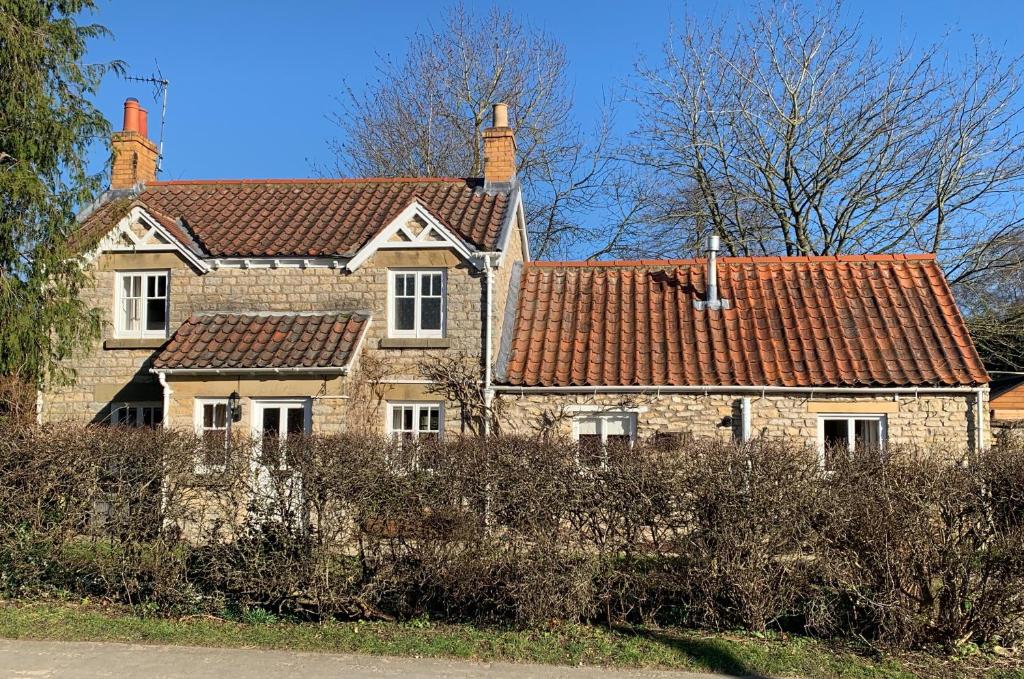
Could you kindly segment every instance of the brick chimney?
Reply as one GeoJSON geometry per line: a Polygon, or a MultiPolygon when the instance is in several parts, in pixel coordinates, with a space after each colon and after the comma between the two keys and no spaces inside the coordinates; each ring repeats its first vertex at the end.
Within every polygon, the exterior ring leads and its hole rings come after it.
{"type": "Polygon", "coordinates": [[[148,123],[146,110],[139,107],[138,101],[131,97],[124,102],[123,130],[113,134],[111,142],[114,155],[111,176],[110,189],[126,189],[138,184],[156,180],[158,148],[147,136],[148,123]]]}
{"type": "Polygon", "coordinates": [[[516,164],[515,160],[516,146],[513,130],[509,125],[507,104],[503,103],[493,104],[492,119],[492,127],[483,130],[484,152],[484,170],[485,186],[506,185],[514,181],[516,174],[516,164]]]}

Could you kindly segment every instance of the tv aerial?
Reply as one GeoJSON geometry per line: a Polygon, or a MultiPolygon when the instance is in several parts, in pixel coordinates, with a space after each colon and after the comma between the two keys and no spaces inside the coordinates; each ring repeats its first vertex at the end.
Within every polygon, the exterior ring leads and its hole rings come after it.
{"type": "Polygon", "coordinates": [[[122,77],[126,80],[134,82],[147,83],[153,87],[153,99],[161,105],[157,166],[156,170],[158,174],[162,171],[165,122],[166,118],[169,81],[163,77],[159,64],[155,62],[155,70],[150,76],[142,76],[126,75],[122,77]]]}

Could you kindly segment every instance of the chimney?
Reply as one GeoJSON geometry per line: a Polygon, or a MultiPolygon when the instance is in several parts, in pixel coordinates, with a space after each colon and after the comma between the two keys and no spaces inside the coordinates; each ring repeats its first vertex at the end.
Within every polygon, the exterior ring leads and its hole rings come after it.
{"type": "Polygon", "coordinates": [[[492,127],[483,130],[484,154],[484,170],[485,188],[504,188],[510,185],[516,178],[516,166],[515,161],[516,145],[513,132],[509,124],[507,103],[495,103],[492,109],[492,127]]]}
{"type": "Polygon", "coordinates": [[[154,181],[156,177],[158,156],[158,148],[148,137],[148,115],[146,110],[140,107],[137,99],[129,98],[124,102],[123,127],[122,131],[114,133],[111,140],[114,157],[111,174],[110,189],[128,189],[139,183],[154,181]]]}
{"type": "Polygon", "coordinates": [[[727,309],[731,307],[730,301],[719,297],[718,286],[717,255],[720,245],[720,238],[716,235],[709,235],[706,242],[707,260],[706,291],[706,300],[694,300],[694,307],[698,310],[710,310],[727,309]]]}

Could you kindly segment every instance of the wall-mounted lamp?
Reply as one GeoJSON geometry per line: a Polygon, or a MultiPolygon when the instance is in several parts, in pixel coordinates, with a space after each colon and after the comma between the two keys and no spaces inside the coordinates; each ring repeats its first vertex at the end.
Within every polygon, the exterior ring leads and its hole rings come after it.
{"type": "Polygon", "coordinates": [[[228,403],[229,411],[231,415],[231,419],[233,422],[237,422],[241,420],[241,409],[240,396],[237,391],[233,391],[228,398],[228,403]]]}

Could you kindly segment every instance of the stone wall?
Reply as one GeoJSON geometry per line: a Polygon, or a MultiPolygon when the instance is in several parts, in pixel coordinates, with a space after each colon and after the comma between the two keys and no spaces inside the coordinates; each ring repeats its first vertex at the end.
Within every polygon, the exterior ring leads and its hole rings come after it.
{"type": "MultiPolygon", "coordinates": [[[[104,253],[91,266],[93,279],[83,294],[102,314],[104,324],[102,340],[98,345],[78,352],[70,362],[78,376],[73,386],[48,390],[41,401],[43,421],[108,422],[110,404],[123,401],[162,402],[162,389],[149,369],[159,341],[137,348],[115,347],[113,327],[116,271],[169,270],[170,328],[172,332],[193,313],[220,311],[308,311],[367,310],[373,314],[361,355],[357,358],[356,371],[372,361],[393,390],[405,382],[424,400],[440,400],[424,392],[420,366],[456,353],[480,357],[484,334],[483,275],[449,249],[421,249],[380,250],[354,272],[324,267],[258,267],[251,268],[223,267],[201,274],[174,252],[104,253]],[[387,347],[386,343],[388,270],[397,267],[446,269],[447,277],[446,337],[441,346],[413,346],[387,347]]],[[[515,252],[508,255],[494,277],[505,285],[494,297],[493,315],[503,315],[509,269],[522,256],[518,238],[512,236],[515,252]]],[[[322,406],[314,409],[314,422],[340,430],[343,418],[322,406]],[[316,410],[324,410],[323,418],[317,417],[316,410]]],[[[173,427],[191,419],[191,414],[174,405],[167,415],[173,427]]],[[[371,414],[382,428],[384,415],[382,405],[371,414]]],[[[450,407],[446,410],[450,418],[458,409],[450,407]]],[[[305,390],[293,396],[309,396],[305,390]]]]}
{"type": "MultiPolygon", "coordinates": [[[[974,394],[928,395],[915,396],[855,396],[751,395],[751,429],[754,436],[782,437],[815,446],[817,441],[819,416],[830,414],[885,414],[888,443],[896,445],[919,445],[963,452],[974,446],[974,394]]],[[[519,394],[504,392],[500,395],[502,432],[539,433],[545,430],[571,435],[573,415],[583,412],[621,409],[636,412],[637,437],[644,438],[660,432],[730,440],[738,434],[740,394],[647,394],[625,395],[603,394],[519,394]]],[[[983,400],[982,411],[987,413],[987,405],[983,400]]],[[[986,441],[991,442],[986,431],[986,441]]]]}

